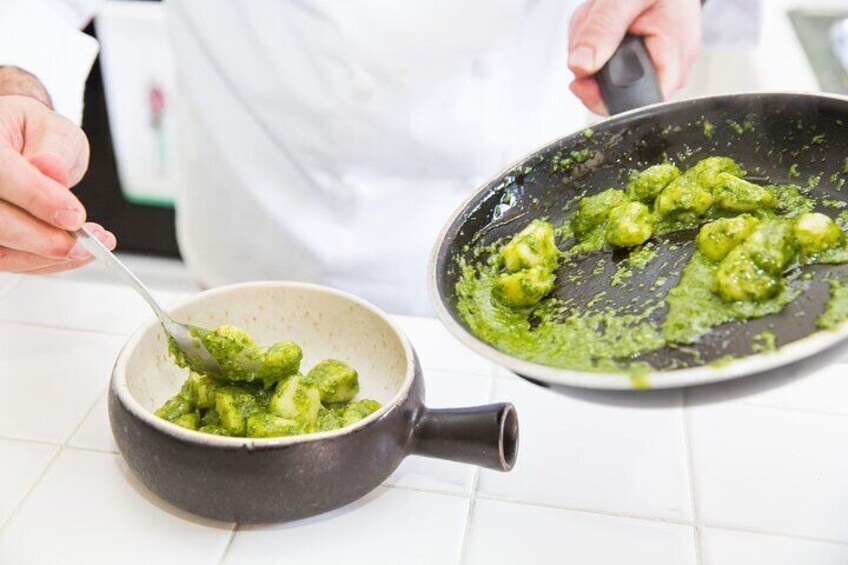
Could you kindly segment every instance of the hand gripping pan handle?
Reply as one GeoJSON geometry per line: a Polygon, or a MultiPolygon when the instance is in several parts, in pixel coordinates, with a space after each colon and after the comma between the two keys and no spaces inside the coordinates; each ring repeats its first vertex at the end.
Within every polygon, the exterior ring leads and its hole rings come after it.
{"type": "Polygon", "coordinates": [[[610,59],[596,75],[604,102],[610,115],[649,105],[663,101],[656,70],[648,52],[642,37],[628,34],[610,59]]]}

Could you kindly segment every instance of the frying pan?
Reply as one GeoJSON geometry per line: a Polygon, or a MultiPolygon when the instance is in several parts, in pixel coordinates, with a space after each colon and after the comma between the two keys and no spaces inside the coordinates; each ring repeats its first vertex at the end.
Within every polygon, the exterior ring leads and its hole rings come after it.
{"type": "MultiPolygon", "coordinates": [[[[597,76],[605,102],[612,113],[629,109],[593,126],[591,136],[579,131],[533,152],[477,190],[450,218],[436,243],[430,262],[429,287],[436,314],[453,334],[475,351],[533,382],[605,389],[658,388],[686,386],[757,374],[813,370],[842,356],[848,343],[848,323],[833,331],[817,331],[815,321],[831,294],[824,276],[848,281],[848,265],[804,267],[813,275],[805,292],[776,315],[717,326],[691,347],[668,346],[635,359],[648,361],[656,370],[637,380],[624,373],[579,372],[530,362],[500,351],[477,338],[467,327],[457,309],[458,258],[475,263],[474,248],[517,233],[534,218],[546,217],[557,226],[572,215],[578,199],[614,187],[624,188],[631,169],[640,169],[670,158],[683,169],[710,155],[727,155],[740,162],[754,182],[810,185],[812,195],[833,205],[819,210],[835,217],[848,196],[848,146],[848,97],[800,93],[753,93],[713,96],[677,102],[661,102],[655,72],[641,38],[627,37],[613,58],[597,76]],[[775,333],[778,350],[752,355],[752,338],[764,331],[775,333]],[[589,151],[589,159],[564,170],[553,166],[556,159],[584,149],[589,151]],[[729,364],[709,363],[730,354],[735,358],[729,364]]],[[[634,269],[625,286],[611,287],[610,279],[628,252],[601,252],[581,256],[567,272],[580,274],[579,284],[567,283],[561,265],[552,295],[586,305],[599,291],[607,291],[606,299],[618,306],[664,294],[679,281],[680,273],[694,250],[693,231],[654,237],[658,255],[642,270],[634,269]],[[601,273],[593,274],[603,256],[606,260],[601,273]],[[644,290],[665,279],[659,291],[644,290]]],[[[649,319],[658,324],[666,314],[662,307],[649,319]]]]}

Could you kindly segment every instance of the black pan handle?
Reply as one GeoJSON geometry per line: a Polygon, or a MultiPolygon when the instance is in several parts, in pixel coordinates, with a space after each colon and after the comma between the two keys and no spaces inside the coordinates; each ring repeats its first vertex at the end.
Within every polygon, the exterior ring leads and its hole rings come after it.
{"type": "Polygon", "coordinates": [[[604,102],[610,115],[645,106],[663,101],[656,70],[648,52],[643,37],[627,34],[611,58],[596,75],[604,102]]]}
{"type": "Polygon", "coordinates": [[[501,471],[511,471],[517,457],[519,428],[517,413],[514,406],[509,403],[498,403],[483,406],[449,409],[424,409],[416,424],[413,434],[412,454],[443,459],[472,464],[501,471]]]}

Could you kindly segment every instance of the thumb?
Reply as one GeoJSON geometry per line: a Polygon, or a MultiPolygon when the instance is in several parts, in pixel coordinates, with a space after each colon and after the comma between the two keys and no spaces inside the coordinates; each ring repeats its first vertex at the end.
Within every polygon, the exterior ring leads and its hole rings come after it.
{"type": "Polygon", "coordinates": [[[621,42],[631,24],[646,8],[651,2],[647,0],[596,0],[592,5],[579,28],[575,30],[575,36],[570,42],[571,47],[568,62],[569,69],[579,78],[595,74],[611,57],[621,42]]]}

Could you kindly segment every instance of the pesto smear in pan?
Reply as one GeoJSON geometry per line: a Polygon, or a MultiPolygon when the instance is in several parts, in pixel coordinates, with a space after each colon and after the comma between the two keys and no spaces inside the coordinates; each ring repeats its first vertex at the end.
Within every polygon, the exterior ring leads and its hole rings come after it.
{"type": "MultiPolygon", "coordinates": [[[[715,156],[701,160],[684,172],[667,162],[633,173],[624,189],[613,188],[580,199],[564,225],[556,226],[543,219],[533,220],[515,235],[474,250],[474,261],[459,259],[460,277],[456,286],[458,310],[471,331],[482,340],[511,355],[544,365],[586,371],[624,371],[639,374],[653,369],[647,361],[633,359],[666,346],[685,347],[696,342],[715,327],[730,321],[757,318],[779,312],[803,292],[802,285],[791,284],[800,275],[799,265],[848,263],[845,224],[815,210],[819,204],[807,189],[794,185],[760,185],[746,180],[743,168],[729,157],[715,156]],[[612,288],[621,285],[656,255],[656,235],[692,234],[696,248],[675,285],[663,288],[667,281],[659,280],[625,307],[603,304],[603,290],[588,303],[578,306],[569,299],[553,296],[558,276],[564,277],[571,261],[584,255],[604,251],[629,254],[609,281],[612,288]]],[[[832,329],[848,319],[848,289],[842,282],[832,281],[830,301],[816,325],[832,329]]],[[[755,350],[774,350],[774,334],[756,336],[755,350]]],[[[558,282],[563,286],[581,283],[573,277],[558,282]]]]}

